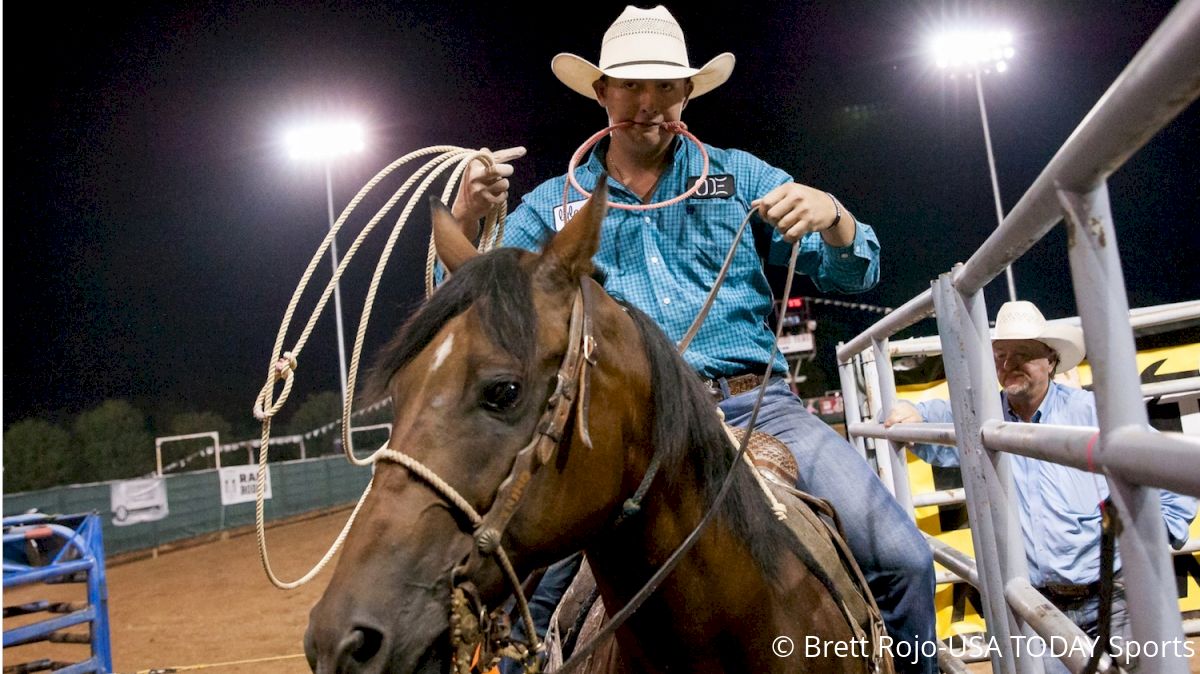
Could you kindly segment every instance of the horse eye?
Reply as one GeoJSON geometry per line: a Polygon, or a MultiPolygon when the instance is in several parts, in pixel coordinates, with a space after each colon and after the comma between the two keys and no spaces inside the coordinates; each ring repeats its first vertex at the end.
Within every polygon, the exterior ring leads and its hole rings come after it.
{"type": "Polygon", "coordinates": [[[519,400],[521,389],[520,383],[513,381],[500,381],[489,384],[483,391],[481,403],[485,408],[497,412],[507,411],[516,405],[519,400]]]}

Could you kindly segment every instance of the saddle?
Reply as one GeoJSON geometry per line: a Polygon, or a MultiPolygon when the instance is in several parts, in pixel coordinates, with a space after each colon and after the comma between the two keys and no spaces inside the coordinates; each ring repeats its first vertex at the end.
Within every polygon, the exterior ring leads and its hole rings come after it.
{"type": "MultiPolygon", "coordinates": [[[[765,433],[753,431],[747,448],[750,460],[764,478],[760,482],[785,514],[783,521],[797,539],[806,554],[803,560],[810,572],[820,578],[828,579],[827,589],[840,606],[856,640],[861,639],[871,645],[872,658],[868,664],[868,672],[890,674],[894,671],[890,658],[885,657],[882,639],[886,633],[880,612],[867,583],[851,553],[835,511],[828,501],[794,488],[799,472],[794,457],[780,440],[765,433]]],[[[609,617],[602,601],[598,601],[594,578],[585,558],[577,575],[562,599],[552,619],[547,638],[549,672],[560,666],[575,644],[585,643],[604,626],[609,617]]],[[[616,640],[610,640],[592,654],[582,671],[595,673],[616,671],[617,657],[616,640]]],[[[726,426],[732,440],[739,444],[745,430],[726,426]]]]}

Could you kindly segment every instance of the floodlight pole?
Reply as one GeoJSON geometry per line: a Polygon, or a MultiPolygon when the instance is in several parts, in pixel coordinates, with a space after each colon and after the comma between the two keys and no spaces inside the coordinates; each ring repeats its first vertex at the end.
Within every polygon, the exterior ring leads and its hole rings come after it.
{"type": "MultiPolygon", "coordinates": [[[[347,399],[347,369],[341,301],[340,296],[340,282],[336,277],[339,265],[336,238],[335,234],[330,241],[330,250],[331,260],[334,277],[334,298],[339,360],[339,369],[341,402],[344,406],[347,399]]],[[[333,201],[331,170],[331,163],[327,158],[324,163],[327,193],[327,202],[329,225],[331,233],[336,223],[333,201]]],[[[347,448],[352,452],[353,448],[351,440],[351,447],[347,448]]],[[[351,438],[351,434],[347,433],[346,437],[351,438]]]]}
{"type": "MultiPolygon", "coordinates": [[[[982,72],[978,69],[974,69],[974,75],[975,85],[984,135],[988,162],[996,212],[998,227],[1003,223],[1004,217],[989,127],[982,86],[982,72]]],[[[1005,269],[1009,298],[1012,302],[1017,300],[1013,273],[1010,264],[1005,269]]]]}

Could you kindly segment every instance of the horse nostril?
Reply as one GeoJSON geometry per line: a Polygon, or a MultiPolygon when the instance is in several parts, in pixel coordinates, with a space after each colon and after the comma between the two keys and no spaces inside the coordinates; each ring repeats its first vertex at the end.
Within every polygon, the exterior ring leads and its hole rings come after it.
{"type": "Polygon", "coordinates": [[[363,626],[356,626],[340,645],[339,651],[343,654],[349,654],[354,661],[360,664],[364,664],[370,661],[380,650],[383,639],[382,633],[375,629],[363,626]]]}

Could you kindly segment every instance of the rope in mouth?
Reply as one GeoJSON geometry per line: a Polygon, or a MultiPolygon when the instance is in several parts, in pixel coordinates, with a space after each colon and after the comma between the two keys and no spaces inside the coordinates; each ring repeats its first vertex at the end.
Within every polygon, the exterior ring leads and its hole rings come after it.
{"type": "Polygon", "coordinates": [[[634,126],[650,127],[657,126],[668,132],[681,135],[695,144],[699,151],[703,162],[700,175],[690,189],[675,197],[661,202],[646,204],[626,204],[609,201],[608,206],[615,209],[637,211],[653,210],[675,204],[688,198],[697,192],[706,180],[709,170],[709,157],[704,146],[687,128],[686,124],[681,121],[673,121],[658,123],[635,122],[630,119],[609,126],[593,135],[582,144],[571,157],[567,171],[567,181],[564,185],[563,196],[564,216],[567,211],[570,189],[573,188],[587,198],[591,198],[591,193],[582,188],[575,177],[575,170],[584,154],[604,137],[614,130],[634,126]]]}

